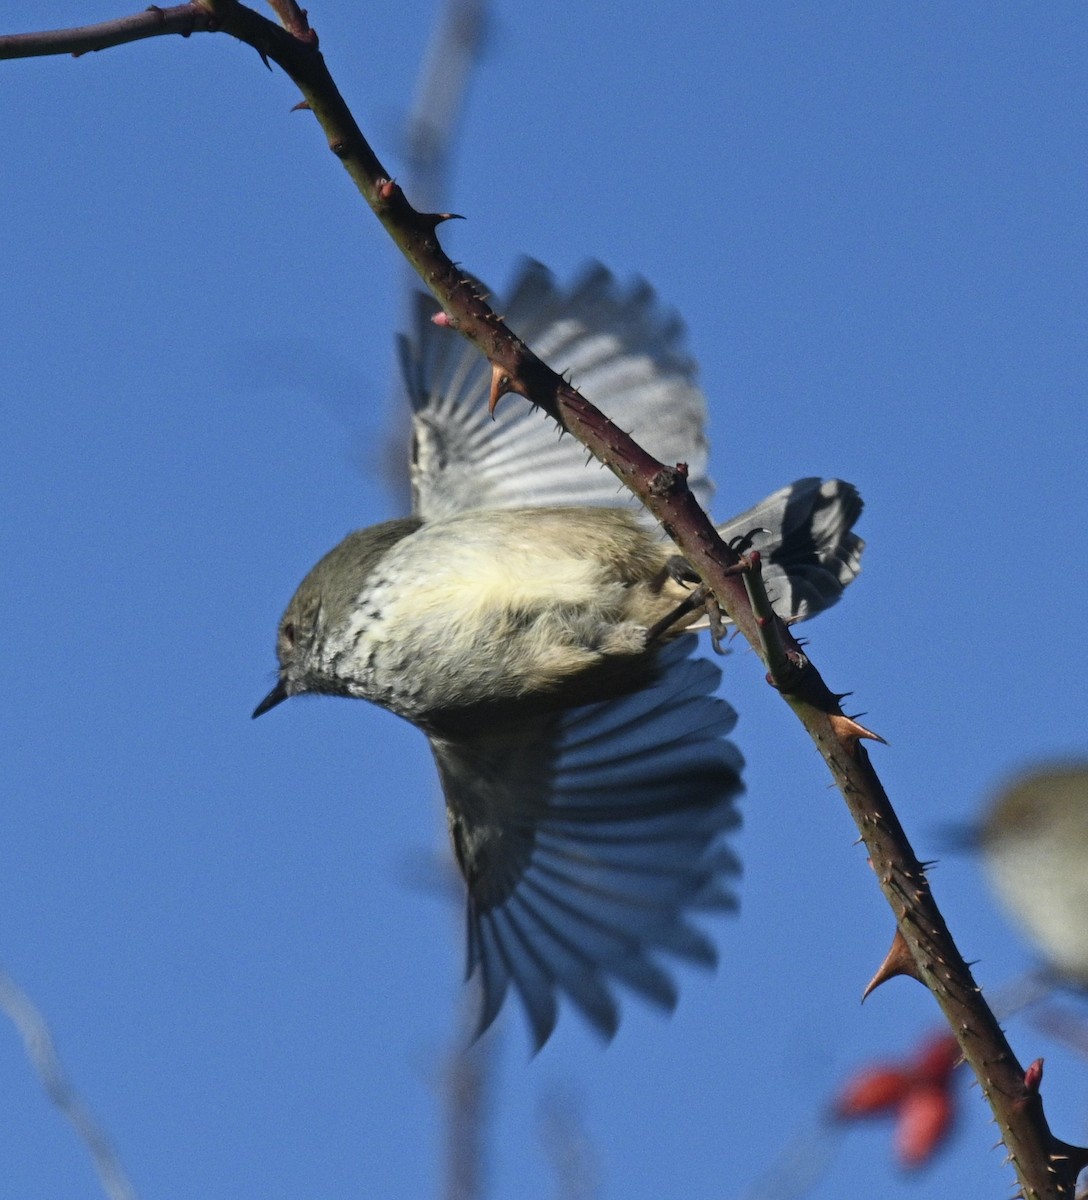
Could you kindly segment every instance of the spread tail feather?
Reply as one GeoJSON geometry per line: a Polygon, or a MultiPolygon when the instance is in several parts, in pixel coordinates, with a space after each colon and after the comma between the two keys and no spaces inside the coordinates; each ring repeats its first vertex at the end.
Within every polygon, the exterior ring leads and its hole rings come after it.
{"type": "Polygon", "coordinates": [[[751,535],[751,547],[761,553],[764,580],[775,610],[784,620],[804,620],[833,605],[858,574],[864,541],[851,530],[864,506],[855,486],[838,479],[805,478],[777,491],[752,508],[717,528],[724,540],[751,535]]]}

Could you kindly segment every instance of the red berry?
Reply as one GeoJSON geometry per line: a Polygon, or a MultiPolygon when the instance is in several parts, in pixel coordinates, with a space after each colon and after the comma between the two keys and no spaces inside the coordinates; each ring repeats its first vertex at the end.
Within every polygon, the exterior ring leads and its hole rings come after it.
{"type": "Polygon", "coordinates": [[[895,1133],[895,1145],[898,1158],[904,1167],[916,1168],[928,1161],[951,1130],[954,1117],[954,1108],[950,1086],[921,1085],[912,1089],[901,1105],[895,1133]]]}
{"type": "Polygon", "coordinates": [[[835,1112],[841,1119],[851,1119],[885,1112],[900,1105],[911,1088],[913,1082],[910,1073],[898,1068],[883,1067],[863,1069],[845,1084],[835,1103],[835,1112]]]}

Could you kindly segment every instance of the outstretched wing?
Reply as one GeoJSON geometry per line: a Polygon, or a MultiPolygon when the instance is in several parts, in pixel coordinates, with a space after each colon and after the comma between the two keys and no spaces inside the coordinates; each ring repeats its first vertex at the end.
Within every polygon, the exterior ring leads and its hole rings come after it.
{"type": "MultiPolygon", "coordinates": [[[[560,438],[556,425],[540,411],[513,397],[500,404],[493,420],[487,410],[491,371],[481,354],[451,330],[434,326],[430,318],[438,309],[430,296],[418,295],[413,336],[399,339],[403,376],[413,413],[412,510],[426,521],[469,509],[560,505],[627,506],[642,513],[641,507],[602,465],[588,460],[585,449],[571,437],[560,438]]],[[[529,261],[524,265],[508,300],[491,302],[513,330],[551,367],[569,376],[582,393],[647,450],[665,463],[687,462],[689,485],[704,507],[711,497],[704,430],[707,402],[695,382],[695,365],[682,349],[684,329],[677,315],[660,311],[651,288],[641,280],[623,291],[604,267],[593,264],[569,290],[561,289],[543,265],[529,261]]]]}
{"type": "Polygon", "coordinates": [[[721,673],[711,662],[690,657],[697,639],[684,636],[663,651],[657,681],[633,695],[501,729],[486,729],[455,741],[431,738],[443,785],[455,852],[468,886],[468,973],[479,973],[482,996],[478,1033],[491,1025],[511,987],[518,993],[529,1019],[536,1049],[545,1043],[556,1022],[558,995],[565,994],[600,1033],[610,1038],[619,1024],[613,985],[619,982],[668,1010],[676,1004],[676,986],[656,958],[659,953],[713,966],[717,953],[707,936],[688,921],[693,911],[736,907],[726,882],[739,872],[739,862],[721,838],[740,822],[734,802],[741,791],[741,754],[726,737],[737,719],[730,705],[712,695],[721,673]]]}

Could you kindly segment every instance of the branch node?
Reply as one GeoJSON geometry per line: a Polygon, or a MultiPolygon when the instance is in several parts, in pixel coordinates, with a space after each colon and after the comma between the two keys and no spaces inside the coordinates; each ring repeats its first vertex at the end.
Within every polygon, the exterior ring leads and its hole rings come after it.
{"type": "Polygon", "coordinates": [[[661,466],[648,481],[648,489],[651,495],[658,497],[681,494],[686,490],[687,469],[685,464],[679,464],[674,467],[661,466]]]}
{"type": "Polygon", "coordinates": [[[298,40],[316,50],[318,43],[316,31],[311,28],[308,21],[308,11],[299,7],[296,0],[268,0],[270,6],[276,14],[285,30],[298,40]]]}

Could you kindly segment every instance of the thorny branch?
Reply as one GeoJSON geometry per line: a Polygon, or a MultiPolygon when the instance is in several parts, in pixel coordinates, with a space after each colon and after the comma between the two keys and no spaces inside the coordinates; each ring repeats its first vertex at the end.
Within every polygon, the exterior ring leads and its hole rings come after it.
{"type": "Polygon", "coordinates": [[[152,36],[218,30],[254,47],[265,61],[275,62],[296,84],[338,158],[384,227],[443,307],[449,323],[478,348],[492,364],[492,405],[511,391],[543,409],[613,471],[661,522],[760,657],[773,648],[770,680],[805,726],[831,771],[857,825],[882,890],[892,909],[915,976],[933,992],[993,1111],[1026,1200],[1070,1200],[1077,1175],[1088,1162],[1088,1151],[1067,1145],[1050,1134],[1037,1084],[1018,1062],[949,933],[917,859],[860,741],[875,736],[849,717],[794,638],[779,621],[772,633],[753,611],[738,555],[723,543],[687,488],[684,466],[662,464],[642,450],[563,379],[536,357],[491,309],[472,282],[441,249],[435,230],[452,214],[417,212],[392,180],[362,134],[327,69],[305,12],[292,0],[269,0],[283,28],[234,0],[197,0],[79,29],[0,38],[0,59],[63,53],[81,54],[152,36]]]}

